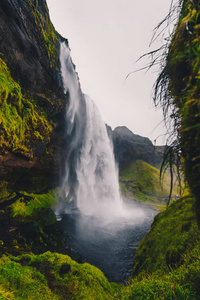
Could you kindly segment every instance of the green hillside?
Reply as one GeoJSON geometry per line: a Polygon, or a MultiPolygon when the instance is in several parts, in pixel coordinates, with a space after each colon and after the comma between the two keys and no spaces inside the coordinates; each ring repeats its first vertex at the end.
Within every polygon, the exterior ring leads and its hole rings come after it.
{"type": "MultiPolygon", "coordinates": [[[[146,204],[150,204],[156,206],[158,209],[160,205],[162,206],[167,203],[170,191],[170,178],[169,173],[165,175],[164,181],[161,185],[160,176],[160,172],[158,168],[152,166],[146,162],[140,160],[133,161],[129,166],[125,168],[120,171],[120,184],[123,195],[127,197],[146,204]]],[[[178,193],[178,187],[175,185],[172,196],[178,193]]]]}

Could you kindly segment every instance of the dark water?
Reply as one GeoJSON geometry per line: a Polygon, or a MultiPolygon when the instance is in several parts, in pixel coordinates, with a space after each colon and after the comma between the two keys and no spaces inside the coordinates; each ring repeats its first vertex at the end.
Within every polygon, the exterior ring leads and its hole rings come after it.
{"type": "Polygon", "coordinates": [[[91,216],[86,216],[82,215],[76,210],[70,210],[61,216],[62,218],[61,223],[62,229],[66,238],[66,248],[70,256],[74,259],[80,262],[87,262],[97,267],[102,270],[109,281],[119,283],[126,282],[129,278],[132,272],[133,260],[138,245],[141,240],[150,229],[150,226],[157,212],[151,208],[144,206],[140,206],[133,204],[129,204],[128,211],[128,216],[119,217],[111,220],[104,220],[95,218],[91,216]]]}

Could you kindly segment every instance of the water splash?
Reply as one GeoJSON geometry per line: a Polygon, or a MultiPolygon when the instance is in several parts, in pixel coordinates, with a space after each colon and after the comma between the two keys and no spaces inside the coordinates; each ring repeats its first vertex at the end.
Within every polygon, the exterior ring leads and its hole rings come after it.
{"type": "Polygon", "coordinates": [[[113,151],[113,146],[111,141],[108,136],[105,124],[96,106],[90,98],[82,93],[79,85],[79,81],[70,57],[70,51],[67,45],[63,42],[60,47],[60,55],[61,69],[64,91],[69,94],[69,106],[67,110],[67,134],[69,137],[68,155],[66,161],[66,177],[64,183],[66,195],[75,201],[77,207],[82,214],[106,219],[110,219],[127,214],[129,210],[125,210],[120,194],[118,175],[118,169],[116,166],[113,151]]]}
{"type": "Polygon", "coordinates": [[[91,101],[89,97],[85,97],[86,103],[86,112],[87,120],[84,140],[79,159],[77,163],[77,167],[76,169],[78,182],[77,191],[77,204],[79,209],[85,214],[93,215],[110,216],[119,213],[122,203],[120,196],[118,178],[118,172],[115,163],[112,144],[108,136],[105,124],[95,104],[91,101]]]}

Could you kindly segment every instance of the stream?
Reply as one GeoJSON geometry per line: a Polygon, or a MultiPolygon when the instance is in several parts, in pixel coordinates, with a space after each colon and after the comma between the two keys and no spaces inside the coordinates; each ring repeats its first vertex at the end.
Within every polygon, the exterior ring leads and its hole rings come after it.
{"type": "Polygon", "coordinates": [[[128,214],[120,217],[116,217],[110,220],[106,219],[101,219],[94,217],[81,214],[78,209],[65,209],[65,213],[59,216],[61,224],[62,230],[66,239],[66,249],[71,258],[79,262],[87,262],[97,267],[103,272],[110,282],[125,283],[130,278],[133,265],[133,259],[137,248],[141,240],[149,230],[154,217],[158,212],[149,207],[130,202],[126,206],[128,214]]]}

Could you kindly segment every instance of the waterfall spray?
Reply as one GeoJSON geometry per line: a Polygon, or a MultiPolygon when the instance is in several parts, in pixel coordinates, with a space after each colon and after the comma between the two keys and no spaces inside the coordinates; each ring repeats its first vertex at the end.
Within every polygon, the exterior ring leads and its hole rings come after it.
{"type": "Polygon", "coordinates": [[[63,230],[66,237],[66,250],[70,249],[69,255],[73,258],[77,259],[77,254],[88,262],[94,264],[102,270],[109,274],[113,274],[117,277],[110,277],[113,281],[120,282],[127,277],[127,270],[130,266],[132,270],[133,251],[138,243],[138,238],[141,238],[141,233],[138,228],[144,221],[144,211],[133,202],[124,203],[121,198],[120,194],[118,172],[115,161],[112,142],[108,135],[106,126],[94,102],[87,96],[82,93],[77,75],[73,64],[70,57],[70,50],[64,41],[60,46],[60,54],[61,72],[63,83],[64,92],[68,95],[69,102],[66,112],[66,126],[67,142],[68,146],[66,160],[66,175],[63,184],[68,201],[67,205],[63,204],[57,212],[57,217],[60,218],[63,230]]]}
{"type": "Polygon", "coordinates": [[[112,141],[109,139],[105,124],[96,106],[90,98],[82,93],[79,85],[79,81],[70,57],[70,50],[64,41],[60,46],[60,54],[61,70],[64,92],[69,94],[69,105],[66,112],[67,126],[67,134],[70,140],[66,162],[66,177],[64,183],[66,195],[71,197],[75,202],[77,207],[83,214],[88,215],[105,217],[118,216],[122,211],[122,201],[120,195],[118,176],[118,170],[115,163],[112,141]]]}

